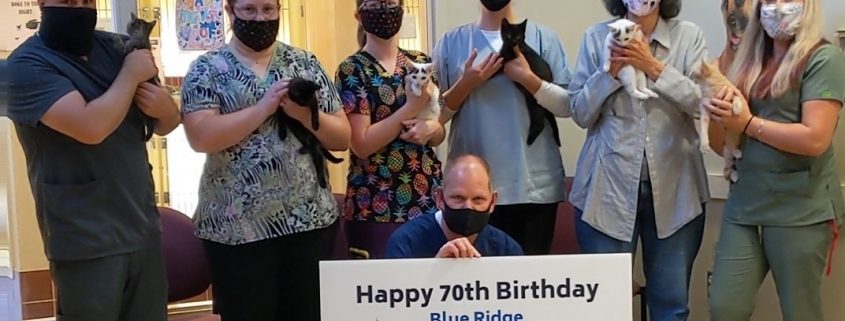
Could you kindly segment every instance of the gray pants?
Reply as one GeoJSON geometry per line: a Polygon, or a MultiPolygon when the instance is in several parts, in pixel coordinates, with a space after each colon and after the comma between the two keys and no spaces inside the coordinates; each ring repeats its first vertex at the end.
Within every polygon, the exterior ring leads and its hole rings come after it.
{"type": "Polygon", "coordinates": [[[57,293],[56,310],[58,321],[167,321],[167,282],[161,248],[156,247],[126,254],[88,260],[72,261],[51,261],[51,270],[57,293]]]}
{"type": "Polygon", "coordinates": [[[823,321],[821,302],[821,283],[827,260],[828,252],[833,233],[830,223],[826,222],[809,226],[793,227],[749,226],[723,222],[719,241],[717,245],[710,299],[711,321],[748,321],[752,315],[758,290],[767,273],[771,270],[777,289],[784,321],[823,321]]]}

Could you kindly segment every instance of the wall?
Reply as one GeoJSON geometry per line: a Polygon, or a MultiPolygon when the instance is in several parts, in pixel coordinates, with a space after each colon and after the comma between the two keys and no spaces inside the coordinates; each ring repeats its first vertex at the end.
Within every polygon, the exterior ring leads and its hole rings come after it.
{"type": "MultiPolygon", "coordinates": [[[[513,0],[519,17],[526,17],[556,30],[565,48],[572,70],[580,45],[581,37],[588,26],[609,18],[600,1],[566,0],[513,0]]],[[[708,269],[712,266],[715,245],[723,212],[724,201],[718,199],[710,202],[707,207],[707,225],[700,254],[694,269],[691,287],[692,321],[709,321],[706,292],[706,278],[708,269]]],[[[719,9],[721,0],[685,0],[681,18],[695,22],[701,27],[706,36],[711,57],[719,54],[724,46],[724,30],[719,9]]],[[[480,5],[478,1],[433,0],[431,11],[433,22],[431,32],[433,39],[438,39],[447,31],[455,26],[477,20],[480,5]]],[[[845,266],[841,263],[845,257],[845,251],[841,245],[833,261],[837,263],[833,276],[824,279],[823,292],[826,321],[845,320],[845,306],[840,303],[845,294],[845,266]]],[[[559,120],[563,145],[561,150],[567,173],[574,173],[576,161],[586,132],[567,119],[559,120]]],[[[760,290],[753,321],[777,321],[781,319],[774,287],[769,277],[760,290]]],[[[845,0],[822,0],[825,35],[833,41],[836,28],[845,28],[845,0]]],[[[715,198],[724,198],[727,187],[720,176],[721,159],[709,154],[706,159],[711,180],[711,191],[715,198]]],[[[845,174],[845,131],[839,130],[834,145],[840,148],[838,162],[840,173],[845,174]]]]}

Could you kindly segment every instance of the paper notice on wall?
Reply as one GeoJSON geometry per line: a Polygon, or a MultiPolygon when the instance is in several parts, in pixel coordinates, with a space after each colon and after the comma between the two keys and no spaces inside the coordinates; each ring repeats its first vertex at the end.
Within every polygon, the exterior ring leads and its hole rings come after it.
{"type": "Polygon", "coordinates": [[[179,45],[182,50],[211,50],[221,48],[224,44],[223,4],[222,0],[176,0],[176,18],[177,36],[179,45]]]}
{"type": "Polygon", "coordinates": [[[40,19],[40,12],[37,1],[33,0],[0,0],[0,51],[12,51],[37,31],[40,19]]]}

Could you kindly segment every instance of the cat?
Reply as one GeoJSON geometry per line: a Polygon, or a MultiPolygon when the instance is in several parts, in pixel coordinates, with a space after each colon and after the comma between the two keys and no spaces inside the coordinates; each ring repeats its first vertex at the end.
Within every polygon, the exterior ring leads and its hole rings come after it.
{"type": "MultiPolygon", "coordinates": [[[[703,99],[712,99],[725,87],[737,89],[719,70],[715,64],[703,62],[699,71],[693,76],[700,86],[703,99]]],[[[725,141],[722,153],[724,161],[723,173],[725,178],[735,184],[739,178],[738,173],[734,168],[735,161],[742,158],[742,153],[740,149],[740,143],[741,137],[739,133],[735,133],[730,131],[725,131],[725,141]]],[[[709,114],[704,108],[702,104],[698,129],[700,138],[700,150],[705,153],[709,148],[708,130],[710,121],[709,114]]],[[[739,114],[743,108],[743,100],[739,97],[734,97],[732,112],[735,115],[739,114]]]]}
{"type": "MultiPolygon", "coordinates": [[[[323,147],[317,137],[301,123],[284,113],[281,108],[276,112],[275,117],[277,122],[279,139],[285,140],[287,136],[288,130],[299,140],[302,146],[299,150],[300,154],[309,154],[316,171],[318,184],[322,188],[328,188],[328,169],[326,165],[326,160],[336,164],[341,163],[344,159],[336,157],[323,147]]],[[[297,77],[290,80],[288,87],[288,96],[293,102],[310,110],[310,124],[313,130],[319,130],[319,104],[317,96],[317,92],[321,89],[320,85],[312,81],[297,77]]]]}
{"type": "MultiPolygon", "coordinates": [[[[507,19],[502,19],[501,26],[501,35],[503,44],[499,54],[503,61],[505,63],[516,58],[516,53],[513,47],[518,47],[530,66],[531,71],[541,79],[547,82],[553,82],[553,76],[551,68],[541,55],[528,46],[525,41],[525,33],[527,25],[527,19],[518,24],[510,24],[507,19]]],[[[553,136],[557,146],[561,146],[558,127],[555,117],[550,111],[539,105],[533,94],[519,84],[518,87],[525,97],[527,109],[529,117],[529,130],[527,144],[531,146],[544,128],[547,120],[553,131],[553,136]]],[[[504,72],[501,68],[497,73],[504,72]]]]}
{"type": "MultiPolygon", "coordinates": [[[[603,71],[610,72],[611,44],[615,44],[618,46],[625,46],[633,40],[642,40],[644,36],[639,26],[630,20],[624,19],[620,19],[608,24],[610,31],[607,35],[604,48],[607,59],[603,66],[603,71]]],[[[659,95],[647,87],[647,79],[644,72],[635,68],[630,65],[626,65],[619,70],[617,77],[631,97],[641,100],[646,100],[650,98],[658,98],[659,95]]]]}
{"type": "MultiPolygon", "coordinates": [[[[139,18],[133,13],[131,13],[131,19],[127,26],[127,33],[129,37],[127,41],[123,45],[124,55],[127,55],[133,51],[139,49],[151,50],[152,46],[150,40],[151,33],[156,24],[156,21],[149,22],[139,18]]],[[[156,120],[153,118],[141,113],[144,121],[144,141],[149,141],[153,136],[156,120]]],[[[162,86],[158,76],[155,76],[147,81],[157,86],[162,86]]]]}
{"type": "Polygon", "coordinates": [[[411,85],[411,93],[416,96],[421,96],[423,88],[429,88],[430,98],[425,108],[416,115],[416,119],[425,120],[435,120],[439,119],[440,109],[439,101],[440,97],[440,89],[436,86],[425,87],[432,81],[434,70],[434,63],[426,63],[422,64],[413,62],[409,58],[406,62],[406,68],[407,72],[406,81],[411,85]]]}

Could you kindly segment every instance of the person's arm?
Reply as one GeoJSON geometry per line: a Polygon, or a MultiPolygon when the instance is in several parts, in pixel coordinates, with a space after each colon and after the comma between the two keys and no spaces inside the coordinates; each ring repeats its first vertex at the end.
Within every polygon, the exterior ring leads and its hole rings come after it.
{"type": "Polygon", "coordinates": [[[591,127],[599,118],[605,102],[611,95],[622,87],[621,83],[609,72],[605,72],[601,68],[604,64],[602,52],[606,52],[604,41],[599,39],[594,39],[594,32],[592,28],[585,35],[581,45],[572,81],[569,88],[571,101],[571,116],[574,122],[579,126],[586,129],[591,127]]]}
{"type": "Polygon", "coordinates": [[[138,50],[127,55],[121,70],[109,89],[103,95],[87,102],[80,92],[75,89],[69,80],[51,68],[32,58],[22,58],[9,64],[10,74],[10,116],[19,121],[35,127],[39,122],[81,143],[93,145],[101,143],[118,128],[126,116],[139,83],[154,76],[156,71],[151,54],[148,50],[138,50]]]}
{"type": "Polygon", "coordinates": [[[832,46],[820,50],[808,65],[801,81],[801,121],[797,123],[783,123],[751,115],[749,108],[744,108],[738,116],[733,116],[731,111],[733,94],[745,101],[739,93],[733,92],[725,98],[713,100],[710,109],[712,114],[722,121],[727,129],[736,132],[742,132],[750,137],[784,152],[811,157],[818,157],[827,151],[830,147],[845,97],[845,80],[842,76],[845,72],[845,58],[832,46]]]}
{"type": "Polygon", "coordinates": [[[370,122],[373,105],[370,100],[369,94],[359,95],[359,93],[365,93],[368,85],[361,83],[367,80],[361,77],[364,72],[351,61],[344,61],[337,70],[336,85],[351,127],[351,151],[361,158],[366,158],[386,146],[396,138],[404,127],[402,122],[415,118],[429,97],[426,90],[420,98],[413,95],[407,95],[406,103],[392,114],[386,118],[374,123],[370,122]]]}
{"type": "Polygon", "coordinates": [[[181,121],[181,114],[174,100],[166,89],[148,82],[143,82],[138,87],[135,94],[135,101],[142,112],[148,116],[156,119],[154,130],[155,134],[161,136],[167,135],[179,125],[181,121]]]}
{"type": "Polygon", "coordinates": [[[644,71],[649,78],[655,81],[653,90],[659,94],[661,99],[665,99],[671,102],[685,113],[697,118],[701,112],[700,105],[702,96],[701,89],[691,76],[700,69],[701,64],[705,62],[706,48],[704,35],[698,27],[688,27],[684,36],[692,38],[692,44],[682,53],[684,64],[684,70],[679,70],[672,66],[664,64],[653,56],[649,43],[641,40],[635,40],[626,48],[621,48],[622,57],[614,59],[633,66],[638,69],[644,71]]]}
{"type": "Polygon", "coordinates": [[[548,64],[552,72],[553,78],[551,82],[543,81],[536,92],[534,92],[534,97],[540,105],[557,117],[565,118],[571,116],[571,103],[569,93],[567,89],[571,81],[572,76],[567,64],[566,54],[563,46],[554,32],[545,30],[540,34],[544,39],[546,46],[540,54],[548,64]]]}
{"type": "MultiPolygon", "coordinates": [[[[441,88],[447,88],[443,94],[443,98],[446,108],[442,109],[440,120],[443,124],[447,123],[462,106],[473,90],[485,82],[501,68],[503,64],[503,60],[496,54],[492,53],[486,57],[478,57],[478,51],[474,48],[470,55],[464,64],[464,72],[454,84],[450,82],[441,82],[445,86],[441,88]],[[475,65],[475,60],[479,58],[484,60],[475,65]]],[[[449,53],[447,41],[442,39],[437,48],[435,48],[435,63],[439,64],[447,59],[449,53]]],[[[446,73],[438,73],[441,77],[445,77],[446,73]]]]}
{"type": "Polygon", "coordinates": [[[190,145],[195,151],[203,153],[213,153],[221,151],[240,143],[277,111],[281,98],[283,83],[278,83],[266,92],[264,97],[256,104],[233,113],[224,114],[220,113],[221,101],[214,83],[212,71],[213,67],[207,58],[201,57],[193,65],[185,79],[182,90],[182,108],[184,129],[190,145]]]}
{"type": "Polygon", "coordinates": [[[345,113],[343,112],[337,90],[332,84],[319,62],[313,54],[308,53],[309,74],[313,77],[311,80],[318,84],[324,84],[319,91],[319,96],[320,112],[318,116],[318,120],[320,125],[319,130],[315,131],[310,125],[311,117],[310,111],[306,108],[298,105],[289,99],[286,95],[282,100],[282,104],[286,114],[299,121],[310,131],[317,137],[323,147],[332,151],[343,151],[349,148],[351,132],[350,124],[345,113]]]}

